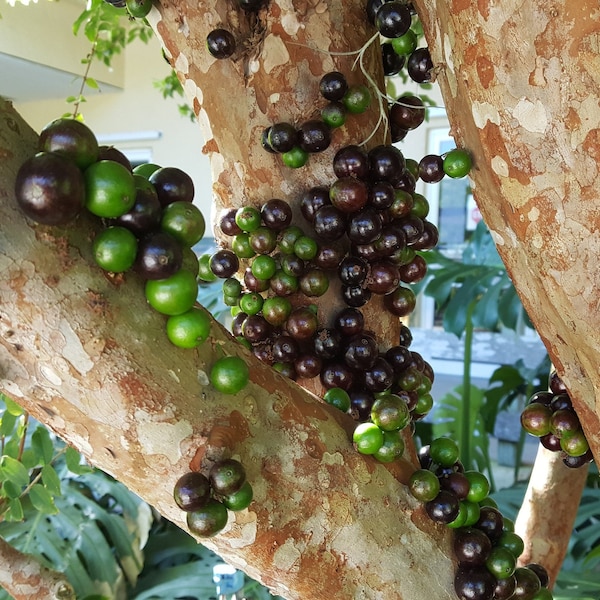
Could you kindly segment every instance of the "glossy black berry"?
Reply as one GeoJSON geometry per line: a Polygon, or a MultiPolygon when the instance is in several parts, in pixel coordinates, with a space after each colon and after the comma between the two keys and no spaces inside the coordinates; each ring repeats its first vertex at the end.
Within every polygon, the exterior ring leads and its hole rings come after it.
{"type": "Polygon", "coordinates": [[[225,29],[220,28],[214,30],[209,33],[206,39],[206,42],[208,50],[212,56],[218,59],[224,59],[230,57],[235,51],[235,39],[232,33],[225,29]]]}
{"type": "Polygon", "coordinates": [[[263,223],[270,229],[276,231],[280,231],[288,227],[292,219],[292,210],[289,204],[283,200],[279,199],[271,199],[264,204],[261,209],[261,215],[263,223]]]}
{"type": "Polygon", "coordinates": [[[396,75],[403,68],[405,61],[405,57],[398,54],[393,48],[391,43],[386,42],[381,45],[383,66],[385,76],[389,76],[396,75]]]}
{"type": "Polygon", "coordinates": [[[361,285],[365,280],[368,273],[368,263],[360,258],[352,256],[346,256],[339,265],[338,274],[343,284],[352,286],[353,285],[361,285]]]}
{"type": "Polygon", "coordinates": [[[315,214],[313,225],[316,235],[321,239],[328,241],[333,241],[342,237],[346,231],[347,223],[347,216],[340,210],[332,205],[327,205],[320,208],[315,214]]]}
{"type": "Polygon", "coordinates": [[[324,75],[321,79],[319,85],[319,91],[324,98],[331,101],[340,101],[344,96],[348,88],[348,85],[345,77],[341,72],[333,71],[324,75]]]}
{"type": "Polygon", "coordinates": [[[404,35],[410,27],[411,23],[411,16],[410,11],[405,3],[400,0],[393,0],[382,5],[376,13],[375,20],[375,24],[382,36],[389,38],[395,38],[404,35]]]}
{"type": "Polygon", "coordinates": [[[305,122],[301,124],[298,130],[298,142],[300,146],[304,151],[312,153],[320,152],[328,148],[331,142],[331,134],[329,126],[320,120],[314,119],[305,122]]]}
{"type": "Polygon", "coordinates": [[[396,102],[392,106],[390,110],[390,120],[395,123],[400,128],[408,130],[413,130],[423,123],[425,116],[425,107],[423,102],[418,96],[407,94],[398,98],[396,102]]]}
{"type": "Polygon", "coordinates": [[[422,48],[417,48],[409,57],[407,64],[407,72],[412,80],[418,83],[425,83],[431,81],[432,77],[433,64],[430,53],[428,48],[424,47],[422,48]]]}
{"type": "Polygon", "coordinates": [[[369,167],[368,156],[359,146],[353,145],[349,145],[340,149],[335,155],[333,161],[333,167],[335,175],[339,178],[348,177],[355,177],[361,179],[365,179],[369,173],[369,167]]]}
{"type": "Polygon", "coordinates": [[[329,193],[329,188],[322,186],[318,186],[307,189],[302,195],[300,202],[300,209],[303,216],[310,223],[314,222],[315,216],[317,211],[324,206],[330,204],[329,193]]]}
{"type": "Polygon", "coordinates": [[[284,153],[289,151],[297,145],[297,132],[294,126],[289,123],[283,122],[281,123],[277,123],[271,126],[269,131],[268,140],[270,146],[275,152],[284,153]]]}

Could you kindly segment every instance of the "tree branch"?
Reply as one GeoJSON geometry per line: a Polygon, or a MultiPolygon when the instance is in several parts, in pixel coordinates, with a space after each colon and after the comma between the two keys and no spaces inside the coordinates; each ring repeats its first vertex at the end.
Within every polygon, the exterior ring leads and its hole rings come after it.
{"type": "Polygon", "coordinates": [[[525,549],[518,562],[523,565],[534,562],[544,565],[549,574],[551,586],[555,581],[565,557],[588,473],[588,466],[572,469],[565,466],[559,453],[547,450],[540,443],[524,500],[515,523],[515,530],[525,541],[525,549]]]}
{"type": "Polygon", "coordinates": [[[51,570],[44,566],[32,556],[21,552],[16,549],[0,537],[0,587],[4,588],[15,600],[30,600],[34,598],[41,600],[75,600],[75,595],[72,587],[63,573],[51,570]]]}

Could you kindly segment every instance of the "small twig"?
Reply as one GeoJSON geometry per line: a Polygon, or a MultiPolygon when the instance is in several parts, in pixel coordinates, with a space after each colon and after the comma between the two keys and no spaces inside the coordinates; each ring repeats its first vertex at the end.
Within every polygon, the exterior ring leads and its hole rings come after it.
{"type": "Polygon", "coordinates": [[[82,100],[84,91],[89,74],[93,58],[94,58],[99,34],[99,31],[97,31],[90,51],[86,57],[86,68],[82,78],[81,86],[78,95],[74,104],[73,118],[76,119],[79,114],[79,107],[82,100]]]}

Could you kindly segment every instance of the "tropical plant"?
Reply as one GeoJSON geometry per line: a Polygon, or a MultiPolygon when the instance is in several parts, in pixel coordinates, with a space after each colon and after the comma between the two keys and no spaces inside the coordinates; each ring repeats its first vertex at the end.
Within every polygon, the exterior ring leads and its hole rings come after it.
{"type": "Polygon", "coordinates": [[[538,386],[540,379],[535,379],[538,369],[526,373],[523,368],[507,366],[496,371],[490,383],[497,383],[487,392],[472,384],[471,375],[474,330],[479,329],[497,331],[502,328],[517,330],[520,326],[529,324],[529,320],[504,267],[486,225],[480,221],[463,251],[461,261],[450,259],[438,250],[422,254],[428,264],[428,274],[419,286],[425,295],[433,297],[440,312],[444,329],[463,339],[464,349],[462,384],[437,401],[432,417],[433,423],[431,430],[432,437],[449,436],[459,441],[462,459],[467,468],[486,470],[493,485],[493,475],[489,453],[489,435],[494,433],[494,424],[499,410],[505,408],[521,391],[538,386]]]}

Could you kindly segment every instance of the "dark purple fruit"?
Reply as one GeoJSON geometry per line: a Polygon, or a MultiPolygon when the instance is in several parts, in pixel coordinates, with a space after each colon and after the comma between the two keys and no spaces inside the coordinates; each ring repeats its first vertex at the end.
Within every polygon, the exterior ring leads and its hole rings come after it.
{"type": "Polygon", "coordinates": [[[271,327],[264,317],[260,315],[250,315],[243,321],[242,328],[242,336],[251,343],[254,344],[265,341],[268,337],[271,331],[271,327]]]}
{"type": "Polygon", "coordinates": [[[370,271],[366,281],[366,287],[372,292],[376,294],[386,294],[390,293],[396,289],[400,283],[400,272],[397,266],[389,260],[384,259],[371,264],[370,271]]]}
{"type": "Polygon", "coordinates": [[[428,48],[424,47],[422,48],[418,48],[410,54],[407,64],[407,72],[412,80],[418,83],[425,83],[431,81],[432,78],[433,64],[430,53],[428,48]]]}
{"type": "Polygon", "coordinates": [[[366,207],[352,215],[348,222],[347,229],[347,235],[351,242],[361,245],[373,243],[378,238],[382,230],[382,221],[378,212],[374,208],[366,207]]]}
{"type": "Polygon", "coordinates": [[[377,357],[372,367],[364,371],[364,384],[367,389],[374,392],[382,392],[390,389],[394,379],[394,371],[387,361],[382,357],[377,357]]]}
{"type": "Polygon", "coordinates": [[[281,335],[274,340],[272,347],[273,355],[276,361],[285,363],[292,362],[299,356],[299,349],[298,342],[288,335],[281,335]]]}
{"type": "Polygon", "coordinates": [[[353,145],[349,145],[340,149],[333,158],[333,170],[337,178],[354,177],[364,179],[368,176],[369,170],[368,156],[359,146],[353,145]]]}
{"type": "Polygon", "coordinates": [[[384,297],[384,304],[387,310],[398,317],[406,317],[414,310],[416,303],[416,297],[413,291],[409,288],[401,286],[389,294],[384,297]]]}
{"type": "Polygon", "coordinates": [[[480,515],[478,520],[474,527],[484,532],[491,541],[494,542],[502,535],[503,531],[504,523],[502,515],[498,509],[490,506],[483,506],[480,511],[480,515]]]}
{"type": "Polygon", "coordinates": [[[83,176],[79,168],[72,161],[57,154],[40,152],[22,164],[17,174],[15,185],[15,194],[19,206],[26,216],[39,223],[50,225],[65,225],[74,219],[82,210],[85,200],[85,186],[83,176]]]}
{"type": "Polygon", "coordinates": [[[138,244],[138,248],[134,268],[144,279],[155,280],[167,278],[176,273],[181,268],[183,257],[182,247],[179,242],[168,233],[161,231],[149,234],[141,239],[138,244]]]}
{"type": "Polygon", "coordinates": [[[319,375],[322,367],[322,360],[318,357],[312,354],[307,353],[299,356],[294,363],[296,373],[298,378],[313,378],[319,375]]]}
{"type": "Polygon", "coordinates": [[[98,149],[98,161],[103,160],[111,160],[117,162],[121,164],[130,171],[132,171],[132,167],[131,163],[125,154],[113,146],[101,145],[98,149]]]}
{"type": "Polygon", "coordinates": [[[357,421],[365,421],[369,419],[371,414],[371,410],[375,400],[374,394],[367,390],[355,390],[350,392],[351,405],[350,412],[353,419],[357,421]]]}
{"type": "Polygon", "coordinates": [[[300,209],[303,216],[310,223],[314,222],[315,216],[317,211],[324,206],[330,205],[329,193],[329,189],[321,186],[309,188],[302,196],[300,203],[300,209]]]}
{"type": "Polygon", "coordinates": [[[155,187],[160,203],[163,208],[172,203],[178,201],[183,201],[192,202],[194,197],[194,185],[190,176],[179,168],[175,167],[162,167],[152,173],[149,180],[155,187]]]}
{"type": "Polygon", "coordinates": [[[346,342],[343,358],[347,365],[352,368],[359,370],[364,370],[373,367],[379,355],[377,342],[373,336],[365,333],[361,333],[353,337],[346,342]]]}
{"type": "Polygon", "coordinates": [[[459,501],[455,495],[445,490],[441,490],[438,494],[435,499],[425,503],[425,509],[430,518],[436,522],[446,524],[451,522],[458,516],[459,510],[459,501]]]}
{"type": "Polygon", "coordinates": [[[334,241],[340,238],[345,234],[347,225],[346,214],[332,205],[325,205],[316,211],[313,222],[315,233],[319,238],[328,241],[334,241]]]}
{"type": "Polygon", "coordinates": [[[271,199],[264,204],[261,209],[261,214],[262,220],[266,227],[274,231],[280,231],[288,227],[292,219],[292,211],[290,205],[282,199],[271,199]]]}
{"type": "Polygon", "coordinates": [[[348,85],[345,77],[341,72],[333,71],[324,75],[321,79],[319,85],[319,91],[324,98],[331,101],[340,101],[344,96],[348,88],[348,85]]]}
{"type": "Polygon", "coordinates": [[[349,307],[343,309],[335,315],[335,327],[343,336],[348,337],[359,334],[363,331],[364,325],[364,317],[361,311],[356,308],[349,307]]]}
{"type": "Polygon", "coordinates": [[[511,600],[532,600],[537,593],[541,588],[541,583],[536,573],[532,570],[526,567],[519,567],[515,569],[514,575],[516,580],[515,590],[511,600]]]}
{"type": "Polygon", "coordinates": [[[484,565],[492,549],[492,542],[484,532],[478,529],[470,528],[460,528],[455,533],[453,545],[455,555],[460,565],[469,566],[473,566],[484,565]]]}
{"type": "Polygon", "coordinates": [[[359,257],[351,256],[346,256],[339,265],[338,271],[339,277],[342,283],[350,286],[362,284],[366,279],[368,272],[368,263],[359,257]]]}
{"type": "Polygon", "coordinates": [[[269,131],[268,140],[270,147],[276,152],[282,153],[287,152],[297,145],[297,132],[294,126],[289,123],[281,122],[271,126],[269,131]]]}
{"type": "Polygon", "coordinates": [[[314,153],[323,151],[328,148],[331,142],[331,134],[329,126],[322,121],[314,119],[305,122],[301,124],[298,130],[298,145],[306,152],[314,153]]]}
{"type": "Polygon", "coordinates": [[[372,293],[367,289],[360,286],[342,286],[342,297],[348,306],[358,308],[365,305],[370,299],[372,293]]]}
{"type": "Polygon", "coordinates": [[[127,228],[131,231],[138,237],[156,230],[160,224],[162,216],[162,209],[156,193],[151,185],[136,188],[136,196],[134,205],[129,211],[116,219],[115,223],[127,228]]]}
{"type": "Polygon", "coordinates": [[[234,236],[242,233],[242,231],[235,221],[235,217],[237,212],[237,208],[232,208],[223,211],[220,216],[219,221],[219,226],[221,230],[225,235],[230,236],[234,236]]]}
{"type": "Polygon", "coordinates": [[[538,563],[530,563],[524,566],[529,569],[532,570],[538,577],[540,581],[541,586],[545,588],[549,586],[549,575],[547,571],[544,566],[538,563]]]}
{"type": "Polygon", "coordinates": [[[368,205],[380,211],[383,211],[391,206],[395,197],[395,191],[393,185],[387,181],[378,181],[371,186],[369,192],[369,198],[368,205]]]}
{"type": "Polygon", "coordinates": [[[207,477],[198,472],[188,472],[179,478],[174,487],[174,499],[177,505],[181,510],[188,511],[194,511],[200,509],[207,503],[210,498],[210,483],[207,477]]]}
{"type": "Polygon", "coordinates": [[[375,24],[381,35],[387,38],[396,38],[405,34],[411,26],[411,16],[410,11],[405,3],[400,0],[393,0],[382,5],[377,12],[375,18],[375,24]]]}
{"type": "Polygon", "coordinates": [[[354,379],[354,375],[352,371],[348,366],[341,362],[333,361],[323,366],[320,377],[322,385],[328,389],[338,387],[348,391],[351,389],[354,379]]]}
{"type": "Polygon", "coordinates": [[[326,270],[335,270],[338,266],[346,253],[343,247],[335,242],[331,243],[319,243],[317,254],[313,260],[316,266],[326,270]]]}
{"type": "Polygon", "coordinates": [[[209,265],[213,274],[220,278],[225,279],[233,276],[239,270],[239,260],[237,256],[233,251],[227,249],[223,249],[216,252],[211,256],[209,265]]]}
{"type": "Polygon", "coordinates": [[[425,109],[423,101],[419,97],[408,94],[398,98],[396,102],[392,106],[390,110],[390,120],[395,123],[400,128],[408,130],[413,130],[423,123],[425,116],[425,109]]]}
{"type": "Polygon", "coordinates": [[[393,182],[401,175],[405,168],[406,163],[402,152],[394,146],[390,145],[378,145],[368,152],[369,169],[369,173],[372,179],[376,181],[383,180],[393,182]]]}
{"type": "Polygon", "coordinates": [[[383,66],[385,76],[397,75],[404,65],[405,57],[398,54],[393,48],[391,43],[386,42],[381,45],[383,66]]]}
{"type": "Polygon", "coordinates": [[[75,119],[69,118],[59,118],[46,125],[39,134],[38,149],[43,152],[51,152],[62,156],[75,163],[82,171],[98,160],[99,148],[95,135],[87,125],[75,119]]]}
{"type": "Polygon", "coordinates": [[[218,28],[208,33],[206,40],[207,49],[212,56],[218,59],[224,59],[232,56],[236,48],[235,38],[231,32],[222,28],[218,28]]]}
{"type": "Polygon", "coordinates": [[[301,307],[293,310],[286,323],[286,330],[291,337],[298,341],[302,341],[310,339],[316,332],[318,325],[318,319],[314,312],[307,308],[301,307]]]}
{"type": "Polygon", "coordinates": [[[516,578],[512,575],[505,579],[500,579],[496,581],[496,586],[494,590],[493,600],[510,600],[513,596],[514,592],[516,588],[516,578]]]}
{"type": "Polygon", "coordinates": [[[353,177],[345,177],[337,180],[333,183],[330,189],[330,199],[332,204],[341,211],[345,213],[350,213],[357,212],[367,204],[369,194],[367,185],[362,181],[353,177]]]}
{"type": "Polygon", "coordinates": [[[445,175],[443,168],[443,159],[441,156],[434,154],[429,154],[422,158],[419,163],[419,176],[425,183],[436,183],[442,180],[445,175]]]}
{"type": "Polygon", "coordinates": [[[492,600],[496,583],[495,577],[484,567],[474,567],[470,568],[460,568],[456,573],[454,583],[454,588],[459,600],[492,600]]]}
{"type": "Polygon", "coordinates": [[[314,353],[319,357],[323,359],[331,359],[336,357],[340,353],[341,347],[341,336],[339,332],[331,328],[321,328],[316,333],[314,341],[314,353]]]}

